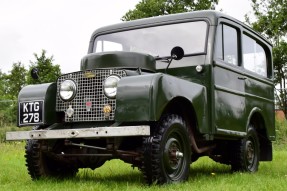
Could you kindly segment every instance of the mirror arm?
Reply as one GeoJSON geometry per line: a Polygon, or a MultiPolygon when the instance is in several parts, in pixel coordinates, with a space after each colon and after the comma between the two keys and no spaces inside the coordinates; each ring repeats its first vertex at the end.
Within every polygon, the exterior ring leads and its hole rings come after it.
{"type": "Polygon", "coordinates": [[[173,60],[173,56],[171,56],[170,61],[169,59],[168,64],[165,70],[165,73],[167,73],[167,69],[168,69],[170,65],[173,60]]]}

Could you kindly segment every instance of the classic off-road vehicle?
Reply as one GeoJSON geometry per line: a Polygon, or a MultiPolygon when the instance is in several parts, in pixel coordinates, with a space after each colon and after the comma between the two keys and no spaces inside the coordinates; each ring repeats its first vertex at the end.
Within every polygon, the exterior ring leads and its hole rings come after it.
{"type": "Polygon", "coordinates": [[[127,22],[98,29],[93,34],[90,41],[88,53],[81,61],[80,71],[61,75],[55,83],[25,86],[19,94],[18,126],[34,126],[33,131],[7,132],[6,140],[27,140],[26,151],[26,164],[32,179],[49,176],[71,176],[76,174],[79,168],[88,168],[95,169],[112,159],[120,159],[139,168],[148,184],[155,182],[160,184],[186,180],[189,175],[190,164],[202,156],[208,156],[214,160],[231,166],[231,170],[253,172],[257,171],[260,161],[272,161],[272,142],[275,138],[274,119],[274,94],[271,44],[265,39],[240,22],[219,12],[211,11],[194,12],[157,17],[127,22]]]}

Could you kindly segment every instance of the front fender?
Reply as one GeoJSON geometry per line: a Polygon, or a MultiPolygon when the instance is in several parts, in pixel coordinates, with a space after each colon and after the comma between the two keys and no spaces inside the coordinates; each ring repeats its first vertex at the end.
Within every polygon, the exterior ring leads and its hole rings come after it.
{"type": "Polygon", "coordinates": [[[206,98],[206,89],[204,86],[185,80],[174,77],[169,75],[159,73],[157,74],[151,74],[138,76],[126,77],[121,79],[118,85],[117,100],[117,107],[116,111],[115,116],[116,121],[127,122],[150,121],[155,121],[159,119],[162,113],[170,101],[177,97],[183,97],[190,101],[196,110],[197,118],[200,124],[202,124],[205,118],[206,98]]]}
{"type": "Polygon", "coordinates": [[[151,107],[153,99],[153,93],[154,83],[159,80],[161,76],[156,74],[149,74],[145,75],[133,76],[123,78],[119,81],[117,91],[116,103],[117,107],[115,113],[115,120],[123,122],[123,121],[127,122],[140,121],[152,121],[156,120],[151,107]]]}
{"type": "MultiPolygon", "coordinates": [[[[43,101],[43,121],[40,123],[34,125],[49,125],[54,123],[57,121],[56,114],[55,105],[56,107],[56,92],[57,88],[56,83],[44,83],[46,84],[28,85],[21,89],[18,96],[18,104],[22,102],[37,101],[43,101]]],[[[20,125],[19,120],[19,105],[18,105],[18,109],[17,126],[23,126],[25,125],[20,125]]]]}

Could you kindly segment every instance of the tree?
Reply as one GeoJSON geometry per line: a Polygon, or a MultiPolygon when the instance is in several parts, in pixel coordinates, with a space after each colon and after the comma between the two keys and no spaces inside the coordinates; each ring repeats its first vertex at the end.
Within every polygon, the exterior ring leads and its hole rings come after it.
{"type": "Polygon", "coordinates": [[[12,123],[16,122],[16,117],[17,107],[16,102],[19,92],[25,84],[26,80],[26,70],[24,66],[21,62],[19,62],[13,64],[12,69],[9,73],[10,74],[5,74],[1,73],[0,80],[1,83],[0,88],[0,124],[3,124],[12,123]]]}
{"type": "Polygon", "coordinates": [[[43,49],[39,57],[35,52],[34,54],[36,61],[32,62],[32,60],[29,71],[28,73],[24,66],[21,62],[13,64],[11,71],[7,74],[0,72],[0,126],[7,124],[14,123],[16,122],[17,110],[17,98],[20,91],[25,85],[30,84],[37,84],[51,82],[55,82],[60,74],[61,76],[60,65],[53,65],[53,56],[49,57],[46,57],[46,51],[43,49]],[[32,68],[38,68],[39,72],[40,78],[39,80],[34,80],[30,75],[32,68]]]}
{"type": "Polygon", "coordinates": [[[287,28],[286,18],[287,12],[287,5],[286,7],[287,0],[252,0],[252,6],[254,13],[255,17],[258,18],[256,22],[252,23],[252,27],[259,32],[263,33],[264,34],[272,41],[274,45],[278,45],[279,43],[282,39],[282,37],[286,36],[287,28]]]}
{"type": "Polygon", "coordinates": [[[287,102],[286,98],[287,98],[286,80],[287,70],[286,72],[287,54],[287,44],[285,41],[281,41],[278,45],[273,48],[273,55],[274,69],[277,71],[274,79],[274,83],[279,85],[280,88],[278,89],[279,93],[279,97],[278,101],[279,105],[283,107],[285,115],[287,114],[287,102]]]}
{"type": "Polygon", "coordinates": [[[40,55],[36,55],[38,54],[34,53],[34,56],[36,60],[37,61],[30,61],[31,65],[30,66],[29,71],[27,75],[27,84],[39,84],[44,83],[55,82],[57,79],[61,74],[60,66],[58,65],[54,65],[53,62],[53,56],[49,57],[46,56],[46,51],[44,50],[43,49],[40,55]],[[37,68],[39,72],[39,79],[36,80],[31,77],[30,73],[33,68],[37,68]]]}
{"type": "MultiPolygon", "coordinates": [[[[196,10],[200,10],[211,9],[212,7],[212,2],[214,1],[208,0],[142,0],[137,4],[135,9],[133,10],[129,10],[122,18],[123,21],[127,21],[144,18],[156,16],[165,15],[184,12],[188,12],[196,10]]],[[[218,0],[215,0],[214,3],[218,4],[218,0]]]]}
{"type": "Polygon", "coordinates": [[[286,97],[287,99],[286,82],[287,72],[286,68],[287,64],[287,44],[284,39],[286,38],[287,30],[287,24],[286,20],[287,10],[287,5],[286,7],[287,0],[252,0],[252,7],[256,18],[256,22],[251,23],[252,28],[261,33],[265,35],[270,39],[274,46],[273,51],[273,60],[275,71],[277,71],[275,74],[275,78],[274,82],[280,86],[279,93],[280,93],[281,101],[280,106],[283,106],[284,112],[287,117],[287,102],[286,97]]]}
{"type": "Polygon", "coordinates": [[[6,111],[9,106],[9,103],[5,100],[9,99],[7,98],[6,89],[6,76],[0,69],[0,127],[4,125],[6,123],[7,115],[6,116],[7,112],[6,111]]]}
{"type": "Polygon", "coordinates": [[[5,76],[5,74],[1,72],[3,71],[0,70],[0,96],[3,96],[5,93],[5,82],[4,84],[5,80],[4,82],[5,76]]]}
{"type": "Polygon", "coordinates": [[[6,93],[8,94],[9,98],[10,99],[15,100],[13,99],[17,99],[18,94],[20,91],[24,86],[26,82],[26,75],[27,71],[24,66],[21,62],[19,62],[13,64],[12,69],[9,74],[5,77],[7,81],[6,93]]]}

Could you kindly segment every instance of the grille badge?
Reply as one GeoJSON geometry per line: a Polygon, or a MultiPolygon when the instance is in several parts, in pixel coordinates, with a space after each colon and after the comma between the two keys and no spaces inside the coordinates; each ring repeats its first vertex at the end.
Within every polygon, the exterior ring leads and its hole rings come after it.
{"type": "Polygon", "coordinates": [[[73,116],[72,115],[74,114],[74,108],[73,110],[72,105],[69,105],[69,107],[66,112],[66,113],[69,118],[73,116]]]}
{"type": "Polygon", "coordinates": [[[92,78],[96,77],[96,74],[94,72],[90,71],[86,71],[84,74],[85,78],[92,78]]]}
{"type": "Polygon", "coordinates": [[[91,101],[87,101],[86,104],[86,109],[89,113],[91,111],[92,103],[91,101]]]}
{"type": "Polygon", "coordinates": [[[112,110],[112,107],[111,106],[107,104],[107,105],[104,106],[103,109],[104,114],[105,118],[108,118],[112,110]]]}

